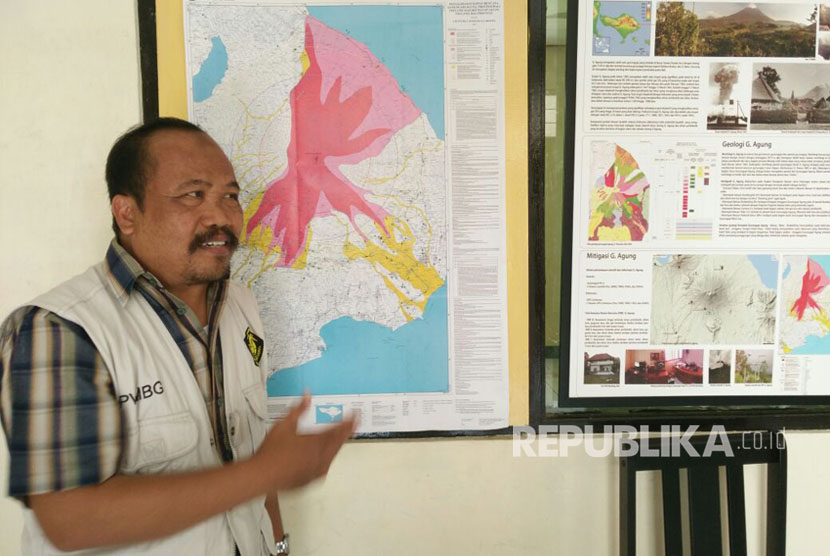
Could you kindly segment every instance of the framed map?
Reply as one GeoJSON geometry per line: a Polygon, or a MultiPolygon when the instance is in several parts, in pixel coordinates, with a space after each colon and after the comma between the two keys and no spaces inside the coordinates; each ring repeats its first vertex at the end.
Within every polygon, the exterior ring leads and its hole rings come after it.
{"type": "MultiPolygon", "coordinates": [[[[300,3],[275,0],[255,3],[202,0],[156,3],[156,35],[142,37],[142,56],[157,56],[157,74],[145,70],[145,113],[187,117],[204,128],[222,147],[235,167],[245,214],[240,246],[232,262],[232,276],[256,293],[266,330],[269,412],[273,418],[282,415],[307,388],[312,392],[314,411],[302,425],[312,427],[358,411],[364,434],[395,434],[421,430],[440,435],[503,430],[510,422],[527,423],[527,403],[507,404],[513,375],[526,385],[526,361],[519,350],[507,350],[508,300],[528,290],[519,273],[511,277],[521,285],[508,289],[507,259],[518,256],[507,251],[507,212],[505,178],[511,166],[505,155],[504,133],[524,120],[506,122],[504,52],[522,44],[504,37],[505,9],[500,2],[300,3]]],[[[522,26],[527,20],[511,8],[512,19],[522,26]]]]}

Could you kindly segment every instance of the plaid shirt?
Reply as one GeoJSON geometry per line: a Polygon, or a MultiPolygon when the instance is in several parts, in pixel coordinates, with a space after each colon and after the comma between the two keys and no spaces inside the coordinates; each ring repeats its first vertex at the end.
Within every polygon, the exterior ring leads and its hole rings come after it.
{"type": "MultiPolygon", "coordinates": [[[[11,314],[0,332],[0,419],[10,450],[9,494],[16,497],[58,491],[102,482],[116,473],[122,449],[122,431],[120,408],[108,370],[87,333],[78,325],[41,308],[25,305],[11,314]]],[[[226,461],[232,460],[224,409],[222,356],[218,325],[226,290],[226,280],[210,283],[207,294],[209,334],[189,307],[169,292],[113,239],[106,255],[107,288],[124,304],[130,296],[141,295],[154,309],[185,357],[199,386],[210,414],[220,456],[226,461]]]]}

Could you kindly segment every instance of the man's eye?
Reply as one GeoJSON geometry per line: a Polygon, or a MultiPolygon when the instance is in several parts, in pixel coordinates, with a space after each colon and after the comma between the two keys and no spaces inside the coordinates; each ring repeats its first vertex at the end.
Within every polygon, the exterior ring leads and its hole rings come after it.
{"type": "Polygon", "coordinates": [[[185,197],[199,198],[203,197],[203,192],[201,191],[192,191],[185,194],[185,197]]]}
{"type": "Polygon", "coordinates": [[[226,196],[230,199],[237,200],[239,199],[239,194],[237,193],[230,193],[226,196]]]}

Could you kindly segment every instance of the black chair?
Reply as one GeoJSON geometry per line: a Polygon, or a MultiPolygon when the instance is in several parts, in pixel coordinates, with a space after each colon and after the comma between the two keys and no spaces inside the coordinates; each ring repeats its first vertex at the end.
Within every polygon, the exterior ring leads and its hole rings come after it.
{"type": "MultiPolygon", "coordinates": [[[[691,552],[694,556],[722,556],[720,467],[726,467],[726,484],[729,556],[743,556],[747,555],[744,483],[744,465],[767,464],[766,556],[781,556],[785,555],[786,527],[786,448],[783,435],[766,431],[728,434],[729,444],[733,452],[733,458],[720,451],[715,451],[707,457],[702,457],[709,435],[695,436],[689,441],[700,457],[694,457],[682,449],[677,457],[643,456],[644,439],[638,440],[640,448],[636,455],[620,457],[620,556],[632,556],[636,555],[636,476],[639,471],[659,470],[661,474],[665,551],[666,556],[682,556],[680,476],[680,469],[687,469],[689,532],[691,552]]],[[[647,446],[652,452],[660,449],[660,439],[652,438],[647,446]]]]}

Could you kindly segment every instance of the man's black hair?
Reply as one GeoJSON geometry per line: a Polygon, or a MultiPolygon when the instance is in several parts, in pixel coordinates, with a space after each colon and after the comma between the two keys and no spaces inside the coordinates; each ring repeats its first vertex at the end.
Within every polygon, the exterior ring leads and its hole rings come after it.
{"type": "MultiPolygon", "coordinates": [[[[135,199],[139,209],[143,210],[143,205],[146,182],[149,174],[150,164],[147,147],[149,140],[155,133],[165,130],[178,130],[205,133],[200,127],[188,121],[171,117],[162,117],[131,128],[117,139],[113,145],[107,158],[105,174],[110,202],[117,195],[126,195],[135,199]]],[[[112,227],[117,237],[120,231],[113,217],[112,227]]]]}

